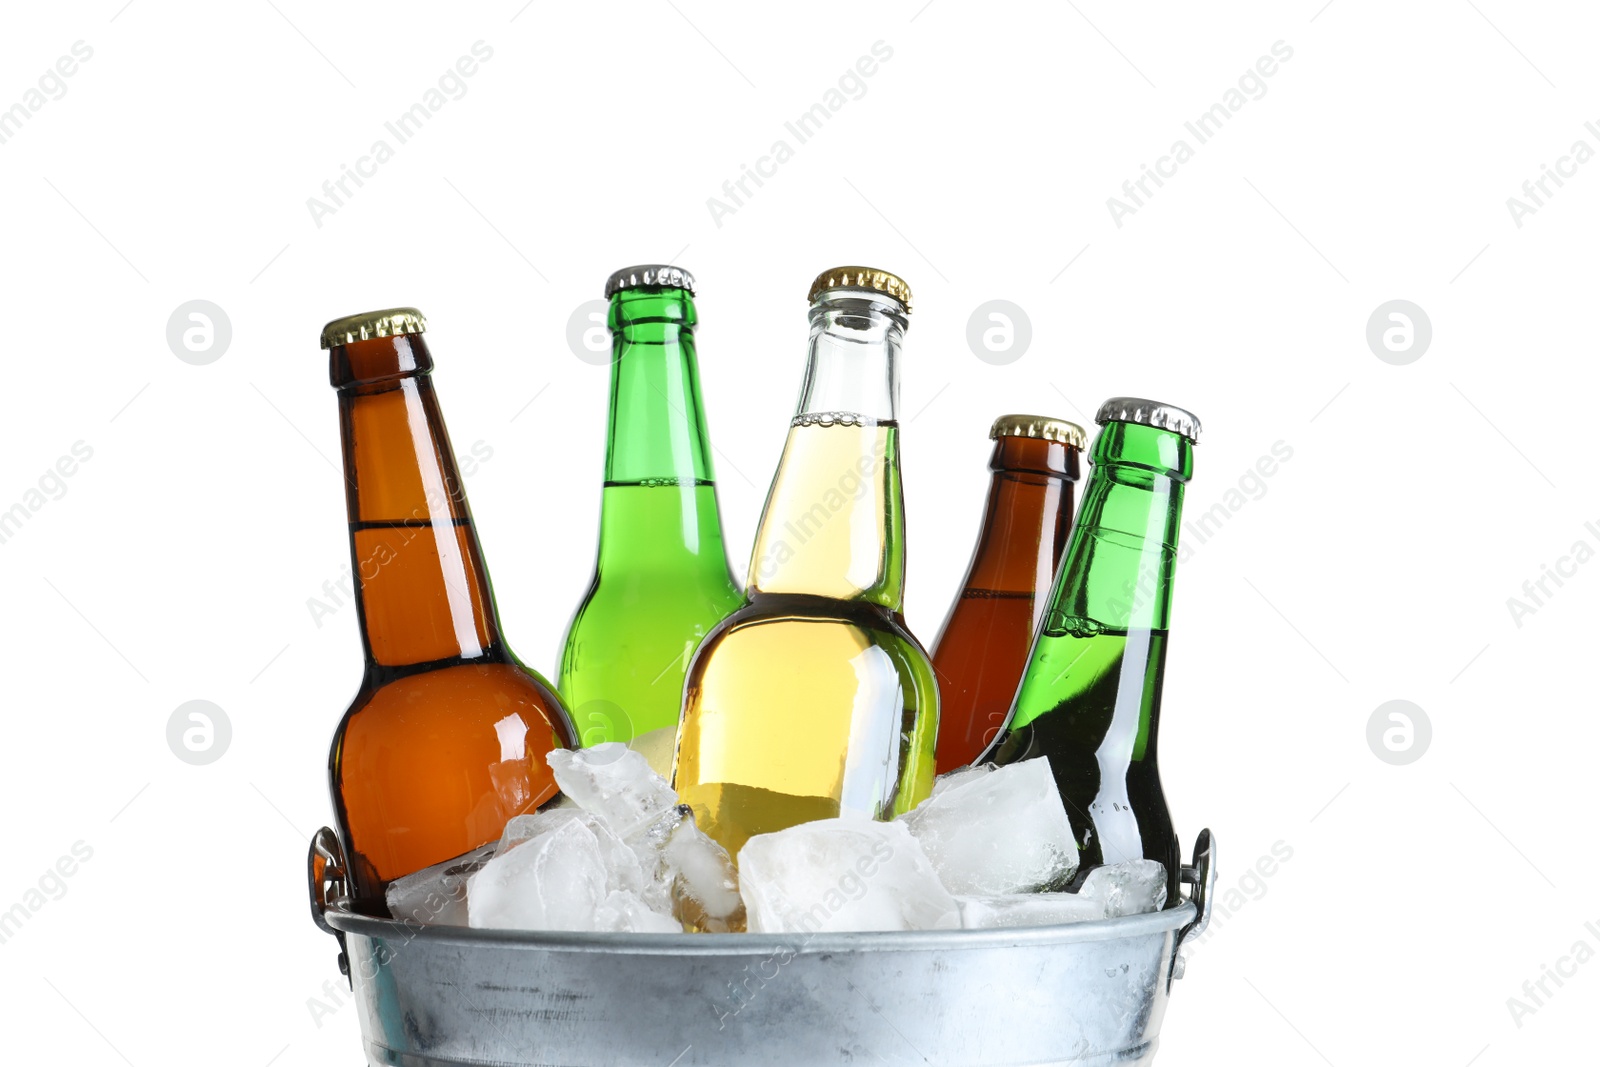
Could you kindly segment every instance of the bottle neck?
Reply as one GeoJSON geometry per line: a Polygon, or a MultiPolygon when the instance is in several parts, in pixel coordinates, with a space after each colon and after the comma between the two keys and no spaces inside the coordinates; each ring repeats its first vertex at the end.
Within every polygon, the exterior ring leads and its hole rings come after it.
{"type": "Polygon", "coordinates": [[[1002,437],[997,440],[989,464],[992,475],[983,523],[966,582],[967,589],[1038,596],[1035,622],[1046,606],[1044,602],[1072,527],[1073,486],[1080,476],[1079,450],[1063,443],[1023,437],[1002,437]]]}
{"type": "Polygon", "coordinates": [[[1166,630],[1168,622],[1184,488],[1192,473],[1192,444],[1179,434],[1143,424],[1112,422],[1101,432],[1090,455],[1094,470],[1084,493],[1043,631],[1051,635],[1088,636],[1101,631],[1166,630]]]}
{"type": "Polygon", "coordinates": [[[908,319],[900,305],[855,293],[821,295],[809,311],[810,328],[807,363],[795,420],[808,415],[847,413],[878,423],[896,422],[899,396],[898,366],[908,319]]]}
{"type": "Polygon", "coordinates": [[[620,290],[611,300],[608,323],[614,335],[605,479],[607,484],[690,484],[715,481],[700,391],[694,333],[698,317],[690,294],[682,289],[620,290]]]}
{"type": "Polygon", "coordinates": [[[898,455],[898,358],[907,322],[903,308],[896,303],[848,291],[823,294],[812,307],[808,359],[798,407],[758,530],[749,575],[750,593],[799,594],[872,602],[896,612],[902,608],[904,573],[904,511],[898,455]]]}
{"type": "Polygon", "coordinates": [[[352,560],[368,670],[452,660],[494,659],[503,655],[489,582],[466,498],[429,373],[433,364],[420,335],[369,339],[331,350],[332,377],[338,390],[352,560]]]}
{"type": "Polygon", "coordinates": [[[727,566],[714,490],[715,479],[699,381],[694,331],[698,318],[690,292],[675,287],[621,290],[611,298],[609,322],[613,337],[608,435],[600,540],[600,569],[680,565],[697,561],[726,573],[727,566]]]}

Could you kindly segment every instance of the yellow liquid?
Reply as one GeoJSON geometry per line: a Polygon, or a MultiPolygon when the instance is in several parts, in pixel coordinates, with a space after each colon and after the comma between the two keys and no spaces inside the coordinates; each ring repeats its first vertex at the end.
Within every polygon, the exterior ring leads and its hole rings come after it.
{"type": "Polygon", "coordinates": [[[897,618],[902,574],[900,497],[893,425],[809,424],[796,420],[772,490],[752,566],[751,602],[717,626],[698,650],[688,673],[674,778],[682,801],[693,806],[698,825],[735,855],[750,837],[817,819],[844,816],[884,819],[912,808],[931,792],[938,690],[926,652],[897,618]]]}
{"type": "Polygon", "coordinates": [[[803,593],[847,599],[864,599],[895,608],[900,602],[903,565],[903,525],[896,425],[846,413],[801,416],[794,421],[769,496],[752,555],[749,580],[752,591],[803,593]]]}

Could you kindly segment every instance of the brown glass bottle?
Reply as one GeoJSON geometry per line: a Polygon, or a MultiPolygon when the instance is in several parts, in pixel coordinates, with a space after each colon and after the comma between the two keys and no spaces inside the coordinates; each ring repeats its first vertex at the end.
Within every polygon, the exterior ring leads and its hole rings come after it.
{"type": "Polygon", "coordinates": [[[935,641],[932,654],[941,694],[941,713],[935,764],[941,773],[969,764],[986,749],[1003,726],[1025,668],[1035,628],[1046,606],[1053,578],[1073,523],[1073,485],[1079,478],[1084,431],[1072,422],[1025,415],[1004,415],[995,421],[989,437],[996,442],[988,465],[993,473],[984,518],[963,585],[935,641]]]}
{"type": "Polygon", "coordinates": [[[348,857],[352,903],[361,911],[384,915],[384,888],[393,880],[496,840],[511,817],[537,808],[558,792],[544,755],[554,747],[573,747],[573,730],[555,689],[516,659],[501,637],[489,579],[430,376],[433,362],[421,335],[426,323],[415,309],[395,309],[333,321],[324,330],[322,344],[330,350],[330,379],[338,394],[356,605],[367,663],[360,690],[336,730],[330,754],[330,781],[338,828],[348,857]]]}

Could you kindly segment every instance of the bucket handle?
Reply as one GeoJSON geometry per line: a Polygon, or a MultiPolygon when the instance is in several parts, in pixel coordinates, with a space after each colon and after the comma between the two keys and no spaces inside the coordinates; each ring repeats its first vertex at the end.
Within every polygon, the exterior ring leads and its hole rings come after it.
{"type": "Polygon", "coordinates": [[[309,890],[312,918],[318,928],[335,937],[339,944],[338,967],[348,981],[350,974],[344,934],[330,926],[326,920],[325,914],[330,902],[341,899],[346,895],[348,870],[343,849],[337,834],[329,827],[322,827],[313,835],[308,857],[309,890]]]}
{"type": "Polygon", "coordinates": [[[1196,841],[1192,864],[1184,866],[1180,873],[1180,881],[1191,886],[1189,898],[1196,908],[1196,918],[1179,931],[1174,943],[1171,976],[1174,980],[1183,977],[1185,962],[1179,951],[1186,940],[1201,935],[1211,921],[1212,899],[1217,875],[1215,861],[1215,842],[1213,833],[1208,828],[1201,831],[1196,841]]]}

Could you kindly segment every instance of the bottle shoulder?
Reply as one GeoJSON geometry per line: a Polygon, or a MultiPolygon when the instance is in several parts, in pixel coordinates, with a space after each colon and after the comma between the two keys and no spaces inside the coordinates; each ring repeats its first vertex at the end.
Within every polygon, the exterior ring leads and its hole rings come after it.
{"type": "Polygon", "coordinates": [[[484,662],[463,662],[417,669],[371,670],[341,721],[337,734],[344,737],[354,729],[402,727],[456,731],[482,727],[491,729],[510,716],[521,715],[531,729],[540,718],[560,736],[570,732],[565,711],[554,688],[536,672],[506,658],[484,662]]]}
{"type": "Polygon", "coordinates": [[[1033,638],[1035,613],[1041,607],[1032,591],[1022,592],[969,587],[960,591],[950,609],[933,647],[932,654],[937,664],[970,662],[977,665],[997,655],[1026,658],[1033,638]]]}
{"type": "Polygon", "coordinates": [[[931,674],[931,660],[919,639],[910,631],[899,614],[877,604],[865,601],[847,601],[805,594],[755,593],[743,607],[724,618],[706,637],[695,657],[699,662],[729,646],[755,642],[778,645],[792,639],[798,647],[815,648],[818,631],[836,631],[842,646],[878,646],[921,671],[925,669],[931,674]]]}
{"type": "Polygon", "coordinates": [[[708,599],[737,598],[742,604],[743,596],[725,560],[709,563],[702,559],[689,558],[637,565],[618,565],[614,563],[597,567],[585,602],[626,600],[644,597],[671,597],[692,594],[708,599]]]}
{"type": "Polygon", "coordinates": [[[678,568],[632,569],[607,569],[598,573],[569,624],[569,633],[599,626],[647,627],[675,620],[710,625],[744,605],[744,595],[727,570],[678,568]]]}

